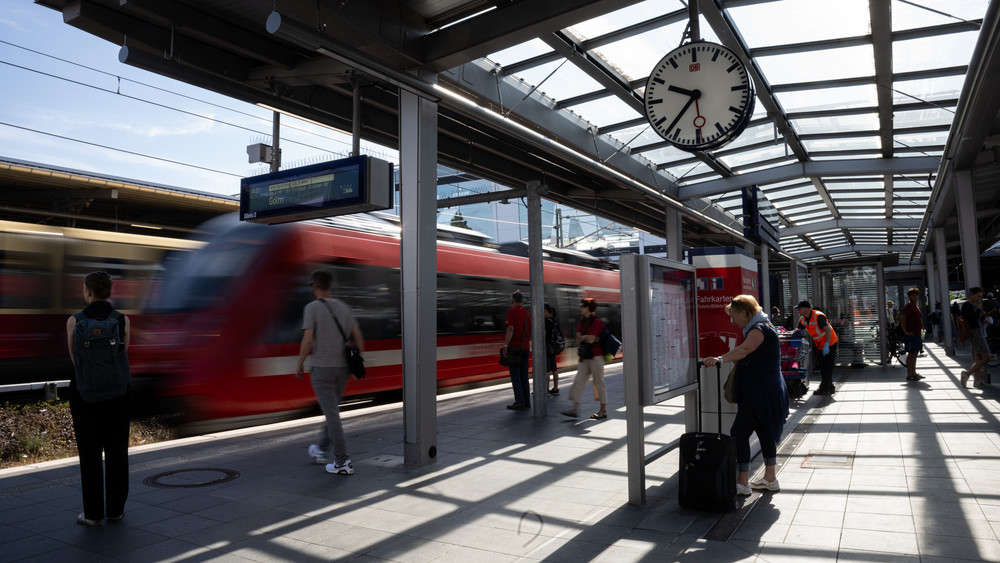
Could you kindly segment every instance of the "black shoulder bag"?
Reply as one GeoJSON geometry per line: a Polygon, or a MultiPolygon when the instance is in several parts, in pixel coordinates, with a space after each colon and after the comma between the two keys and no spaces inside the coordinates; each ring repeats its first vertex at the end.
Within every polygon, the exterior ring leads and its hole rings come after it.
{"type": "Polygon", "coordinates": [[[320,299],[329,311],[344,339],[345,353],[348,365],[349,372],[358,379],[363,379],[366,373],[363,359],[357,347],[350,342],[332,308],[326,300],[320,299]]]}

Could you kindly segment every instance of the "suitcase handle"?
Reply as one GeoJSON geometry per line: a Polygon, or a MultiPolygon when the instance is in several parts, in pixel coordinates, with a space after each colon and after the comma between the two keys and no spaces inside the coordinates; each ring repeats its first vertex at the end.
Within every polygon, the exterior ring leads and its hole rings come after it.
{"type": "MultiPolygon", "coordinates": [[[[721,403],[723,391],[723,384],[721,378],[721,370],[722,362],[716,363],[717,372],[718,390],[717,396],[718,434],[722,436],[722,420],[721,403]]],[[[698,432],[702,432],[702,427],[701,396],[702,390],[701,385],[700,368],[697,373],[699,397],[697,408],[697,424],[698,432]]],[[[700,359],[697,363],[699,368],[703,367],[707,367],[700,359]]]]}

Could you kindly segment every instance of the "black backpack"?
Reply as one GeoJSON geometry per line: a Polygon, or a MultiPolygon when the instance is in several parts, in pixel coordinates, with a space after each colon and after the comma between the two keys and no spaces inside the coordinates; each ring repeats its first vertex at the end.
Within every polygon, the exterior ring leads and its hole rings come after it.
{"type": "Polygon", "coordinates": [[[558,321],[559,319],[553,318],[552,340],[550,346],[552,353],[557,354],[561,353],[565,348],[565,338],[558,321]]]}
{"type": "Polygon", "coordinates": [[[73,315],[77,321],[73,334],[73,350],[77,389],[84,400],[91,403],[105,401],[123,396],[127,391],[130,378],[130,372],[125,344],[120,336],[119,324],[124,322],[124,317],[119,311],[113,311],[106,319],[100,320],[88,317],[81,312],[73,315]]]}

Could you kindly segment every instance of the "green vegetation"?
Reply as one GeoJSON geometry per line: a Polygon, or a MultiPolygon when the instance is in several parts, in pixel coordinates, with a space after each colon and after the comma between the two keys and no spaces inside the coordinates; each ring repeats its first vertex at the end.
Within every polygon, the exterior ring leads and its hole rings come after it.
{"type": "MultiPolygon", "coordinates": [[[[14,402],[0,403],[0,468],[4,468],[75,456],[77,452],[68,400],[60,400],[53,402],[18,403],[14,402]]],[[[130,446],[134,446],[168,440],[176,437],[176,431],[165,422],[165,417],[152,417],[132,421],[130,427],[130,446]]]]}

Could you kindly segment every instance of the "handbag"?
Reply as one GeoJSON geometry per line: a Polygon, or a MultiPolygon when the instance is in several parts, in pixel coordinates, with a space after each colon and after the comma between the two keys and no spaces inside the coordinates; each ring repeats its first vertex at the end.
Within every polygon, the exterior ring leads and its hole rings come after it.
{"type": "Polygon", "coordinates": [[[347,361],[349,373],[355,376],[356,379],[364,379],[366,372],[363,359],[357,346],[351,344],[344,331],[331,306],[323,299],[319,300],[327,307],[341,334],[345,342],[345,356],[347,361]]]}
{"type": "Polygon", "coordinates": [[[507,347],[505,354],[505,349],[501,347],[499,364],[506,367],[516,366],[520,364],[522,359],[522,348],[507,347]]]}
{"type": "Polygon", "coordinates": [[[731,369],[724,384],[724,397],[728,403],[734,404],[738,402],[736,394],[736,380],[737,376],[736,371],[736,365],[734,364],[731,369]]]}

